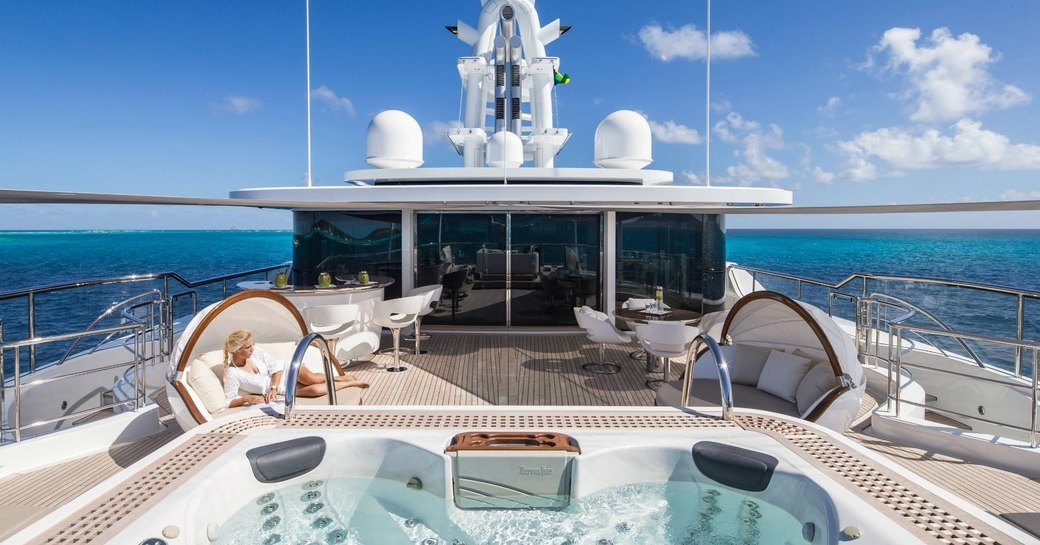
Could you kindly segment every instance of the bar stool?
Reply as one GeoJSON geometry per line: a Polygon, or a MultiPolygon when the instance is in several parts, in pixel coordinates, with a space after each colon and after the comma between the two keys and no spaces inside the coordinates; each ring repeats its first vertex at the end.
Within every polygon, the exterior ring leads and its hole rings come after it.
{"type": "Polygon", "coordinates": [[[636,332],[639,343],[649,355],[655,356],[663,365],[663,372],[662,379],[651,379],[646,381],[646,387],[653,389],[658,388],[669,379],[671,358],[685,356],[690,345],[694,339],[700,332],[698,328],[675,321],[656,321],[645,324],[636,325],[636,332]]]}
{"type": "Polygon", "coordinates": [[[401,365],[400,330],[413,324],[421,311],[428,305],[428,296],[409,296],[396,299],[380,301],[375,304],[372,321],[379,325],[390,329],[393,337],[394,366],[384,368],[389,372],[401,372],[409,369],[401,365]]]}
{"type": "Polygon", "coordinates": [[[441,282],[444,290],[451,298],[451,305],[452,321],[454,321],[459,305],[459,300],[463,294],[463,289],[470,270],[464,266],[443,275],[441,282]]]}
{"type": "Polygon", "coordinates": [[[338,339],[358,322],[360,311],[359,306],[355,304],[335,304],[333,305],[322,305],[305,308],[302,313],[312,332],[321,334],[327,340],[331,354],[336,354],[335,346],[338,339]]]}
{"type": "Polygon", "coordinates": [[[408,296],[424,296],[428,297],[428,302],[416,319],[413,334],[405,336],[405,340],[415,341],[414,355],[421,355],[429,352],[421,350],[420,345],[421,340],[428,340],[430,335],[421,333],[421,323],[423,317],[435,311],[439,304],[443,289],[443,285],[438,284],[416,287],[409,292],[408,296]]]}

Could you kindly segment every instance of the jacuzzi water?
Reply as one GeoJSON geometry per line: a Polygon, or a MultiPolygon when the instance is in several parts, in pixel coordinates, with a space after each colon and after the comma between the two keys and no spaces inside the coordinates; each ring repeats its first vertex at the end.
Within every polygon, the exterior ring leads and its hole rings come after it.
{"type": "Polygon", "coordinates": [[[525,544],[579,545],[710,544],[743,545],[789,543],[805,543],[800,522],[785,511],[749,496],[689,481],[628,484],[603,490],[571,503],[565,510],[459,510],[449,501],[426,492],[407,488],[405,483],[378,478],[334,478],[327,481],[312,480],[263,494],[238,511],[217,530],[219,536],[214,543],[226,545],[320,544],[517,545],[525,544]]]}

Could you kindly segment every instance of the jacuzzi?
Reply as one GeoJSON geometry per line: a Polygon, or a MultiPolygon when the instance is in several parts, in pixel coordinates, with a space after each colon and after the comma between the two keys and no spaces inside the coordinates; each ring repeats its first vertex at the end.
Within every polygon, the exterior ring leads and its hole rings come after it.
{"type": "MultiPolygon", "coordinates": [[[[545,431],[570,436],[580,449],[565,460],[567,474],[561,479],[569,489],[558,507],[513,509],[458,507],[458,459],[446,451],[457,433],[470,430],[436,429],[387,429],[383,430],[278,428],[253,431],[213,460],[120,532],[119,543],[218,544],[449,544],[645,544],[649,543],[832,544],[853,539],[862,544],[921,543],[917,538],[815,466],[768,435],[741,429],[566,429],[545,431]],[[726,460],[757,457],[776,460],[761,491],[762,474],[741,480],[749,465],[726,460]],[[707,445],[715,449],[709,458],[695,458],[694,451],[707,445]]],[[[503,473],[540,477],[559,472],[550,462],[517,462],[513,453],[502,460],[503,473]]],[[[506,491],[523,484],[493,483],[506,491]]]]}

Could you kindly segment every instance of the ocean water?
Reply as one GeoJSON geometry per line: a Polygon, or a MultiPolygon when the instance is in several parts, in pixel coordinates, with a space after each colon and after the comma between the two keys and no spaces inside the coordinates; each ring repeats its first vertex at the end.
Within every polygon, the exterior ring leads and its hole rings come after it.
{"type": "MultiPolygon", "coordinates": [[[[852,273],[867,273],[942,278],[999,285],[1040,292],[1040,230],[992,231],[942,230],[730,230],[727,241],[728,261],[834,283],[852,273]]],[[[23,232],[0,232],[0,258],[4,280],[0,293],[61,282],[147,273],[176,272],[192,283],[224,274],[288,262],[292,255],[292,236],[290,231],[74,231],[23,232]]],[[[995,335],[1014,336],[1016,305],[1005,298],[979,294],[968,300],[961,294],[919,289],[912,292],[897,284],[886,286],[919,304],[940,305],[950,313],[942,318],[952,326],[995,335]]],[[[143,285],[106,287],[72,300],[65,294],[41,295],[36,302],[37,333],[42,335],[66,331],[69,325],[84,327],[103,310],[96,302],[113,303],[145,289],[143,285]]],[[[5,340],[26,338],[25,319],[27,304],[25,299],[0,300],[0,316],[5,340]]],[[[1040,301],[1026,302],[1026,339],[1040,339],[1040,301]]],[[[221,286],[198,292],[200,307],[224,296],[221,286]]],[[[805,300],[825,307],[827,296],[807,288],[802,293],[805,300]]],[[[793,293],[793,284],[762,279],[768,288],[793,293]]],[[[847,314],[851,309],[836,309],[837,314],[847,314]]]]}

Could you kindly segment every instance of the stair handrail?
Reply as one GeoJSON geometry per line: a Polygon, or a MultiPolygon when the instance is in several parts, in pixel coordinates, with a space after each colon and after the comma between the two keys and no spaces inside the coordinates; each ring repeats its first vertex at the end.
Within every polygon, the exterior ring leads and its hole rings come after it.
{"type": "MultiPolygon", "coordinates": [[[[115,311],[134,301],[150,297],[161,299],[162,295],[161,291],[157,289],[153,289],[127,298],[110,306],[100,314],[85,328],[84,333],[90,333],[101,322],[112,315],[115,311]]],[[[82,336],[76,338],[54,365],[62,365],[72,354],[75,349],[83,338],[82,336]]],[[[116,333],[111,333],[103,338],[90,349],[89,353],[93,353],[103,344],[113,337],[116,333]]],[[[136,318],[133,322],[144,326],[144,321],[136,318]]]]}
{"type": "MultiPolygon", "coordinates": [[[[892,320],[885,320],[889,324],[902,325],[915,315],[919,314],[927,318],[944,331],[952,333],[959,333],[941,319],[924,309],[899,297],[879,292],[873,292],[868,296],[867,301],[874,301],[879,305],[884,304],[894,308],[905,307],[912,311],[892,320]],[[877,299],[887,299],[887,301],[881,301],[877,299]]],[[[962,347],[980,368],[986,367],[977,354],[959,335],[951,337],[962,347]]],[[[950,356],[944,349],[929,340],[917,330],[910,331],[936,349],[945,357],[950,356]]]]}

